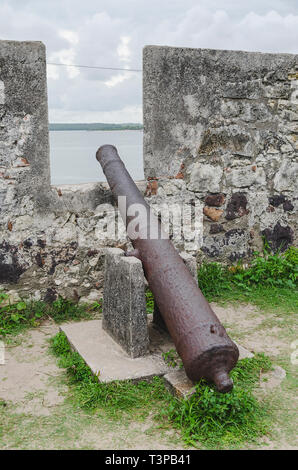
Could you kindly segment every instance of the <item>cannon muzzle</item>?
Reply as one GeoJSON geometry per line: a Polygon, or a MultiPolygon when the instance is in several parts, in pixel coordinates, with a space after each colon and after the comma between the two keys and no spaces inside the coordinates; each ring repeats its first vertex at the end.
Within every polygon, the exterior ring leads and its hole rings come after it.
{"type": "Polygon", "coordinates": [[[110,145],[104,145],[98,149],[96,157],[102,167],[115,199],[121,197],[121,204],[118,203],[120,213],[126,225],[128,235],[135,249],[133,253],[142,261],[145,276],[152,291],[156,302],[183,363],[187,375],[192,381],[196,382],[203,378],[215,383],[217,390],[224,393],[230,391],[234,384],[228,374],[238,361],[239,352],[237,347],[228,336],[225,329],[211,308],[182,259],[163,230],[161,224],[139,191],[120,158],[116,148],[110,145]],[[137,217],[137,231],[134,223],[137,217]]]}

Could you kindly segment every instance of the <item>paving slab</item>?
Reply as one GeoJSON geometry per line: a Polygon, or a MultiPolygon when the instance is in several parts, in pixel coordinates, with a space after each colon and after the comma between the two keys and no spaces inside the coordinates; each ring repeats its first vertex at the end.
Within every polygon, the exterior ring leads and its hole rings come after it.
{"type": "MultiPolygon", "coordinates": [[[[64,332],[72,348],[77,351],[100,381],[108,383],[117,380],[148,380],[155,376],[163,376],[167,388],[175,395],[181,398],[189,398],[195,391],[195,384],[189,380],[183,368],[178,367],[173,368],[166,364],[163,358],[163,353],[176,348],[167,332],[163,332],[152,323],[152,315],[148,315],[148,329],[150,340],[149,351],[147,355],[132,359],[120,345],[116,343],[102,327],[102,320],[94,320],[76,323],[61,324],[60,330],[64,332]]],[[[276,365],[270,373],[264,375],[265,382],[261,381],[261,388],[271,388],[280,385],[285,376],[285,371],[276,365]]],[[[239,359],[250,358],[255,355],[237,343],[240,352],[239,359]]]]}
{"type": "Polygon", "coordinates": [[[102,320],[92,320],[83,322],[64,324],[60,326],[60,330],[64,332],[72,348],[79,353],[94,374],[96,374],[101,382],[110,382],[116,380],[136,380],[147,379],[153,376],[162,376],[169,372],[170,368],[164,361],[162,357],[162,352],[156,352],[137,358],[131,358],[102,328],[102,320]]]}

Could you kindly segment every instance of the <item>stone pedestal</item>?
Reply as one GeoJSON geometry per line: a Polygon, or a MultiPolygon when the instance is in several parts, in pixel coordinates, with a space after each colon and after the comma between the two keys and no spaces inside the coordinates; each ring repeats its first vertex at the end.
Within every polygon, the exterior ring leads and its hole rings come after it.
{"type": "Polygon", "coordinates": [[[141,261],[134,257],[125,257],[123,250],[115,248],[107,249],[105,260],[105,271],[103,301],[103,316],[102,327],[127,353],[132,358],[140,357],[144,355],[148,352],[149,340],[146,309],[144,278],[143,270],[141,261]]]}
{"type": "Polygon", "coordinates": [[[167,365],[163,358],[162,354],[164,350],[168,350],[174,347],[169,337],[160,339],[161,335],[150,341],[150,352],[142,357],[133,358],[112,338],[110,334],[103,330],[101,319],[81,322],[69,323],[60,326],[60,330],[65,334],[73,350],[79,353],[79,354],[90,368],[94,375],[98,377],[99,382],[103,382],[107,383],[120,380],[130,380],[136,382],[140,380],[149,380],[156,376],[163,376],[172,372],[172,368],[167,365]]]}
{"type": "MultiPolygon", "coordinates": [[[[103,301],[103,315],[102,328],[127,352],[130,357],[134,358],[142,356],[148,353],[149,337],[147,323],[147,319],[145,295],[145,280],[141,261],[134,257],[126,257],[123,250],[116,248],[110,248],[106,250],[105,265],[105,271],[103,301]]],[[[197,266],[196,259],[188,253],[182,253],[180,255],[189,269],[197,283],[197,266]]],[[[158,327],[162,331],[168,332],[166,325],[156,303],[155,302],[153,316],[153,326],[158,327]]]]}

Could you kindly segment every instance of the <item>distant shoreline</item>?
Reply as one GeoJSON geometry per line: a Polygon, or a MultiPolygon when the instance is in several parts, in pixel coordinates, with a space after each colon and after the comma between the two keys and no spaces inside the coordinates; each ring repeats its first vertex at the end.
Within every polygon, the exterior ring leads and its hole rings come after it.
{"type": "Polygon", "coordinates": [[[138,123],[109,124],[103,123],[49,123],[49,131],[108,131],[132,130],[143,130],[143,125],[138,123]]]}

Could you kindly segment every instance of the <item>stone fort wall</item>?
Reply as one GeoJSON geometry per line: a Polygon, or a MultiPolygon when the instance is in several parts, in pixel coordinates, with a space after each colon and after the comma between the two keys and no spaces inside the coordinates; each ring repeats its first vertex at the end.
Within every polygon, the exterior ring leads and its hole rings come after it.
{"type": "MultiPolygon", "coordinates": [[[[249,257],[254,249],[262,249],[262,235],[266,235],[274,249],[294,244],[297,231],[295,212],[297,208],[297,153],[298,115],[297,106],[298,74],[297,55],[267,54],[158,47],[151,46],[144,49],[144,155],[146,180],[136,183],[151,204],[159,206],[166,202],[186,203],[203,209],[200,244],[175,242],[178,249],[209,258],[229,262],[249,257]]],[[[125,246],[127,242],[123,228],[112,235],[106,232],[107,222],[112,219],[116,208],[106,183],[51,186],[50,176],[45,48],[41,42],[0,41],[0,288],[10,292],[12,297],[22,296],[51,301],[59,295],[84,301],[96,300],[102,293],[104,252],[107,246],[125,246]]]]}
{"type": "Polygon", "coordinates": [[[154,182],[154,190],[161,198],[174,193],[182,198],[191,197],[204,205],[204,228],[202,250],[205,255],[214,259],[233,261],[248,257],[256,250],[262,250],[262,236],[266,237],[274,250],[283,249],[294,243],[297,232],[298,170],[298,56],[287,54],[267,54],[237,51],[227,51],[148,46],[144,50],[144,142],[145,176],[154,182]]]}

